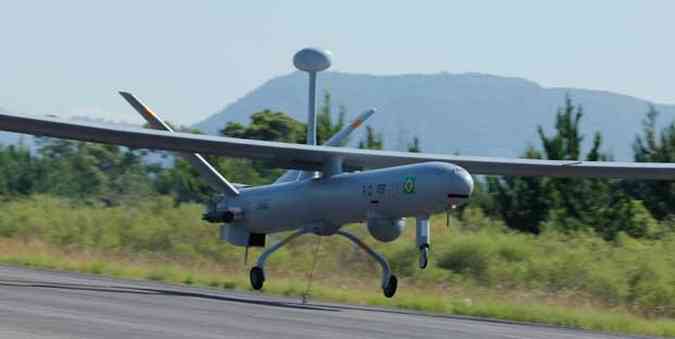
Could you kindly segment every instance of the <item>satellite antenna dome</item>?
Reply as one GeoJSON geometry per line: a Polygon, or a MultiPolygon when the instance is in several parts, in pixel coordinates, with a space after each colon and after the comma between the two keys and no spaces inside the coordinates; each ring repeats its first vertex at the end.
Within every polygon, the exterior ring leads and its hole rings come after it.
{"type": "Polygon", "coordinates": [[[293,62],[296,68],[303,71],[310,72],[319,72],[325,70],[331,66],[331,53],[328,51],[315,48],[306,48],[299,51],[295,54],[293,58],[293,62]]]}

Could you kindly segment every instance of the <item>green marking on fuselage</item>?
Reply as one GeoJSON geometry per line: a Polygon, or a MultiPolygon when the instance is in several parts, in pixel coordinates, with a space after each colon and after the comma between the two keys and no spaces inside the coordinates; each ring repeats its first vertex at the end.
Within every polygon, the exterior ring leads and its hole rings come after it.
{"type": "Polygon", "coordinates": [[[404,180],[403,189],[403,193],[410,194],[416,193],[415,192],[415,180],[416,180],[414,176],[406,176],[404,180]]]}

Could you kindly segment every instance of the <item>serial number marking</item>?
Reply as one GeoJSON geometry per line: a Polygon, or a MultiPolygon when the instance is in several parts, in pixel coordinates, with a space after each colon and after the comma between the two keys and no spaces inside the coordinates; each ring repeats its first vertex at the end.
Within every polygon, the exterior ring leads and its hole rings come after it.
{"type": "Polygon", "coordinates": [[[386,193],[387,189],[387,184],[364,184],[366,185],[362,185],[362,195],[364,196],[371,197],[375,195],[383,195],[386,193]]]}

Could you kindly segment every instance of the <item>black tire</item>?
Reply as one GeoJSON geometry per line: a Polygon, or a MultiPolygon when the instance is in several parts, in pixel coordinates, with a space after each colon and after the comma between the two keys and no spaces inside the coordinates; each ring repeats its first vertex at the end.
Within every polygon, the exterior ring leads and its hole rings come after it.
{"type": "Polygon", "coordinates": [[[250,271],[250,279],[251,285],[254,290],[260,290],[263,286],[265,279],[264,272],[262,268],[255,266],[250,271]]]}
{"type": "Polygon", "coordinates": [[[397,278],[395,275],[391,275],[386,285],[383,289],[383,290],[385,297],[390,298],[394,296],[396,292],[397,288],[397,278]]]}
{"type": "Polygon", "coordinates": [[[429,259],[429,249],[430,248],[426,247],[422,249],[420,255],[419,266],[421,269],[425,269],[428,265],[429,259]]]}

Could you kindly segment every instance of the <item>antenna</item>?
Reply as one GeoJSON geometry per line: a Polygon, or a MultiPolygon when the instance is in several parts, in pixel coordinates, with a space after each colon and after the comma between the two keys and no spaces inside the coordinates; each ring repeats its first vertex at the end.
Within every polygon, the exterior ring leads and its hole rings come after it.
{"type": "Polygon", "coordinates": [[[317,73],[331,67],[331,53],[328,51],[315,48],[306,48],[297,52],[293,58],[293,62],[296,68],[309,73],[309,97],[308,110],[307,133],[307,144],[316,146],[317,142],[316,130],[317,132],[316,117],[316,77],[317,73]]]}

